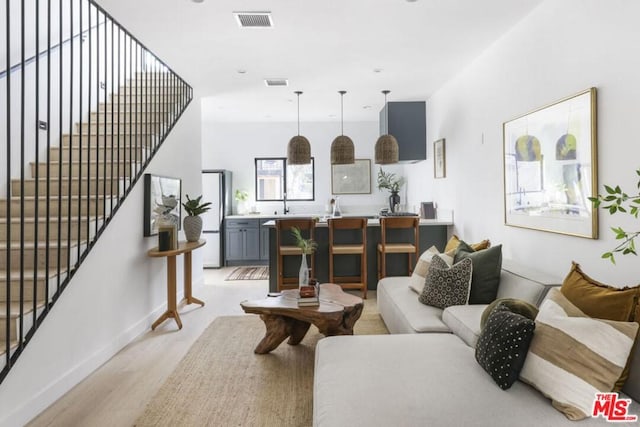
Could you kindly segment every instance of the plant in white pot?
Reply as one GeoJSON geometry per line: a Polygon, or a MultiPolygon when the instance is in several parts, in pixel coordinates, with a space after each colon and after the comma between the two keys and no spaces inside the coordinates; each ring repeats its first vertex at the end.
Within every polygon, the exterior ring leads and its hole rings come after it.
{"type": "Polygon", "coordinates": [[[187,214],[183,221],[184,231],[187,241],[191,242],[195,242],[199,240],[202,230],[203,224],[202,219],[199,215],[209,210],[211,202],[201,203],[202,195],[194,199],[190,199],[186,194],[187,202],[183,203],[182,204],[187,214]]]}
{"type": "Polygon", "coordinates": [[[244,190],[236,189],[234,196],[235,199],[237,203],[237,210],[238,214],[243,214],[247,213],[247,210],[246,203],[249,197],[249,196],[248,192],[244,190]]]}
{"type": "Polygon", "coordinates": [[[313,239],[309,238],[304,238],[302,234],[300,229],[296,227],[292,227],[291,232],[294,237],[296,242],[296,246],[299,247],[302,253],[302,257],[301,264],[299,272],[299,287],[301,287],[309,284],[309,270],[307,262],[307,255],[311,255],[317,248],[317,243],[313,239]]]}

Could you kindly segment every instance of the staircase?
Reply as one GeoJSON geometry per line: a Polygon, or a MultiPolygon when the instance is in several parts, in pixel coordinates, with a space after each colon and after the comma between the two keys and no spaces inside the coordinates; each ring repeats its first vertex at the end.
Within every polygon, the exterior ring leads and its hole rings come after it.
{"type": "MultiPolygon", "coordinates": [[[[96,70],[94,85],[71,101],[67,115],[75,117],[78,104],[89,99],[87,112],[77,112],[81,120],[69,126],[47,123],[46,136],[43,131],[36,134],[35,150],[24,150],[35,142],[27,140],[25,128],[34,125],[21,119],[16,132],[15,119],[27,103],[36,101],[21,98],[17,108],[7,109],[7,158],[11,158],[10,153],[20,151],[21,164],[12,161],[7,167],[7,197],[0,199],[0,382],[4,379],[13,365],[69,282],[144,170],[147,165],[192,99],[192,88],[152,54],[93,1],[79,0],[95,18],[96,25],[87,25],[85,30],[69,38],[80,37],[89,41],[89,52],[93,45],[100,49],[100,32],[104,31],[103,43],[111,37],[113,53],[120,44],[120,36],[126,41],[122,65],[119,56],[104,60],[104,64],[112,63],[111,71],[106,66],[103,76],[96,70]],[[33,158],[26,159],[26,151],[33,151],[33,158]]],[[[22,61],[0,77],[8,79],[6,93],[12,93],[11,80],[21,82],[21,77],[10,77],[12,73],[26,75],[29,64],[22,61]]],[[[69,79],[77,79],[77,72],[91,82],[92,70],[69,70],[69,79]]],[[[35,55],[35,63],[48,61],[43,57],[51,57],[50,45],[45,54],[35,55]]],[[[72,47],[58,46],[62,64],[64,48],[74,55],[72,47]]],[[[105,54],[110,50],[105,43],[105,54]]],[[[84,27],[80,19],[79,30],[84,27]]],[[[87,50],[87,45],[77,48],[87,50]]],[[[51,81],[46,84],[55,87],[51,81]]]]}

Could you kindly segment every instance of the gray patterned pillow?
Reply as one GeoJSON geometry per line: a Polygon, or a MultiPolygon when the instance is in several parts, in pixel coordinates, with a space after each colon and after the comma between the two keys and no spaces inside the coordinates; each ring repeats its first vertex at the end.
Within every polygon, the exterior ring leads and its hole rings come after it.
{"type": "Polygon", "coordinates": [[[433,257],[426,276],[424,289],[419,297],[419,301],[424,304],[434,306],[443,309],[450,306],[467,304],[468,300],[473,267],[471,259],[464,259],[450,267],[440,256],[436,255],[433,257]]]}

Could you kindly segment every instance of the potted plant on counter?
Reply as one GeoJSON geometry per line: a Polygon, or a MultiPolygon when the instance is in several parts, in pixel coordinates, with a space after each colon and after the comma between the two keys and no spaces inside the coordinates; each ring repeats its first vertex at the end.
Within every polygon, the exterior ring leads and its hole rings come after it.
{"type": "Polygon", "coordinates": [[[202,230],[203,224],[202,219],[199,215],[209,210],[211,202],[201,203],[202,195],[194,199],[190,199],[186,194],[187,202],[183,203],[182,204],[187,214],[183,221],[184,231],[187,241],[191,242],[195,242],[199,240],[202,230]]]}
{"type": "Polygon", "coordinates": [[[246,202],[247,201],[249,196],[248,192],[244,190],[236,189],[235,194],[234,192],[234,197],[237,203],[237,210],[238,214],[243,214],[247,213],[246,202]]]}
{"type": "Polygon", "coordinates": [[[396,206],[400,204],[400,200],[399,191],[402,186],[405,182],[404,177],[396,177],[396,173],[385,172],[381,167],[378,172],[377,181],[377,185],[379,190],[385,189],[390,191],[391,195],[389,197],[390,212],[394,212],[396,210],[396,206]]]}

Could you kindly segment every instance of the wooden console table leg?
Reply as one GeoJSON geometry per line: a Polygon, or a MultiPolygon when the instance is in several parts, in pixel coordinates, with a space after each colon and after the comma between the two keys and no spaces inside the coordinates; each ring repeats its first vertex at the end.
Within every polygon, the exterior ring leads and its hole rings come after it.
{"type": "Polygon", "coordinates": [[[182,323],[177,311],[176,280],[176,255],[167,256],[167,311],[158,319],[152,324],[152,331],[161,323],[169,318],[174,318],[180,330],[182,327],[182,323]]]}
{"type": "Polygon", "coordinates": [[[192,254],[190,251],[184,253],[184,297],[188,305],[189,304],[195,303],[204,306],[204,302],[192,296],[192,254]]]}

